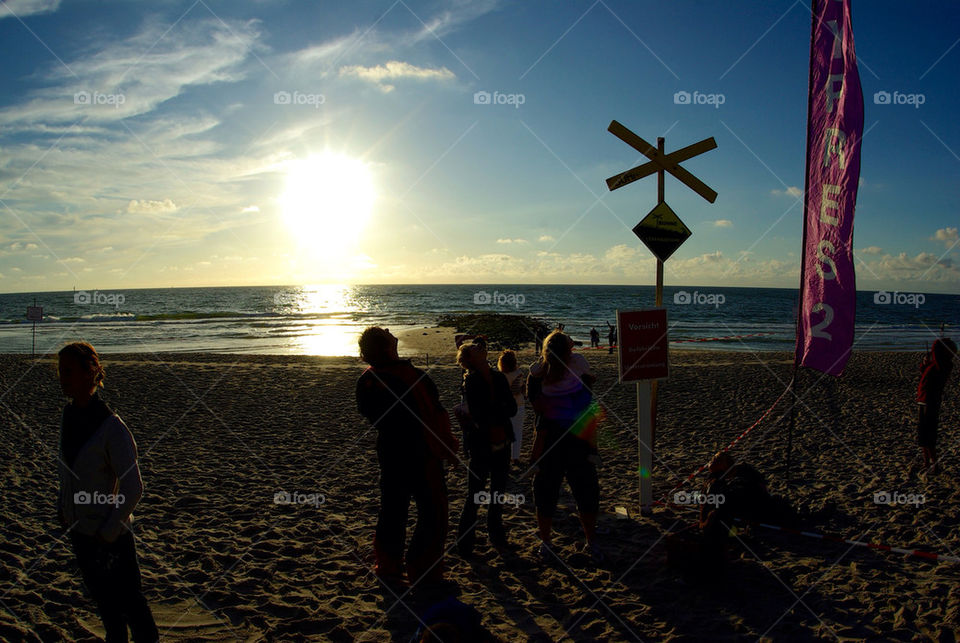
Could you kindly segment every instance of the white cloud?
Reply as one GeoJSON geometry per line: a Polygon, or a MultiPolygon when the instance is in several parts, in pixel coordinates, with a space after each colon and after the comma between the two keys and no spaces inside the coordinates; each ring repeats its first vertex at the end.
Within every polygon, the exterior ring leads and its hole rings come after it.
{"type": "MultiPolygon", "coordinates": [[[[356,30],[348,35],[335,38],[329,41],[309,46],[286,56],[285,62],[293,65],[306,66],[338,59],[354,46],[364,34],[362,31],[356,30]]],[[[376,53],[381,49],[370,39],[365,39],[364,46],[364,51],[376,53]]]]}
{"type": "Polygon", "coordinates": [[[931,282],[941,282],[954,285],[960,280],[960,267],[950,258],[944,258],[932,253],[921,252],[913,257],[904,252],[893,255],[888,253],[866,263],[866,266],[858,267],[858,280],[868,281],[874,286],[888,288],[896,288],[908,287],[918,291],[925,291],[924,288],[929,288],[931,282]]]}
{"type": "Polygon", "coordinates": [[[304,66],[314,66],[318,64],[332,64],[349,53],[361,51],[368,56],[418,47],[422,42],[437,40],[476,19],[499,8],[502,0],[471,0],[466,2],[445,3],[450,6],[433,17],[424,17],[425,22],[402,2],[394,6],[399,14],[405,9],[419,27],[412,30],[391,33],[374,28],[357,29],[349,34],[337,37],[323,43],[315,44],[285,56],[285,60],[290,64],[304,66]]]}
{"type": "Polygon", "coordinates": [[[771,190],[771,194],[775,196],[789,196],[795,198],[800,198],[803,194],[803,190],[795,186],[790,186],[783,190],[779,190],[777,189],[771,190]]]}
{"type": "MultiPolygon", "coordinates": [[[[259,33],[253,22],[225,22],[212,19],[182,23],[168,34],[169,25],[156,22],[125,40],[109,42],[101,49],[83,57],[52,64],[49,71],[43,75],[44,87],[33,92],[26,101],[0,110],[0,124],[44,127],[83,120],[86,124],[118,121],[153,111],[158,105],[178,96],[188,87],[236,81],[244,77],[238,66],[246,60],[256,45],[259,33]]],[[[212,123],[207,119],[188,127],[208,128],[212,123]]]]}
{"type": "Polygon", "coordinates": [[[354,77],[374,84],[382,91],[386,93],[392,91],[395,87],[387,82],[399,79],[411,79],[423,81],[444,81],[456,79],[455,74],[445,67],[437,68],[418,67],[403,61],[392,60],[383,64],[371,67],[367,67],[360,65],[344,66],[339,69],[339,77],[354,77]]]}
{"type": "Polygon", "coordinates": [[[551,235],[541,235],[538,240],[540,242],[551,242],[555,241],[555,238],[551,235]]]}
{"type": "Polygon", "coordinates": [[[5,2],[0,4],[0,19],[11,17],[23,18],[30,15],[55,12],[60,4],[60,0],[5,0],[5,2]]]}
{"type": "Polygon", "coordinates": [[[28,251],[35,250],[39,247],[36,243],[17,241],[19,242],[14,242],[9,245],[8,249],[12,251],[28,251]]]}
{"type": "Polygon", "coordinates": [[[877,255],[882,252],[882,248],[875,246],[870,246],[865,248],[859,249],[859,253],[863,254],[872,255],[877,255]]]}
{"type": "Polygon", "coordinates": [[[526,239],[518,238],[513,239],[509,238],[499,238],[495,243],[502,244],[527,244],[528,242],[526,239]]]}
{"type": "Polygon", "coordinates": [[[241,211],[241,213],[258,213],[260,212],[260,208],[256,205],[251,205],[244,207],[241,211]]]}
{"type": "Polygon", "coordinates": [[[957,227],[949,227],[942,229],[938,229],[935,234],[931,239],[938,241],[942,241],[949,245],[956,243],[960,237],[957,227]]]}
{"type": "Polygon", "coordinates": [[[724,219],[719,219],[712,222],[714,227],[722,227],[726,228],[733,227],[732,221],[724,219]]]}
{"type": "Polygon", "coordinates": [[[471,0],[467,2],[460,2],[446,3],[452,7],[427,20],[418,31],[408,35],[404,39],[404,44],[414,45],[425,40],[435,40],[465,24],[489,12],[496,10],[501,4],[501,0],[471,0]]]}
{"type": "MultiPolygon", "coordinates": [[[[520,257],[502,253],[491,253],[474,256],[462,255],[454,259],[417,266],[418,279],[423,283],[451,280],[479,283],[490,283],[513,279],[524,280],[535,274],[542,283],[637,283],[638,275],[641,281],[653,282],[656,260],[644,247],[634,244],[617,244],[600,253],[565,253],[539,251],[532,257],[520,257]]],[[[799,263],[795,260],[765,259],[748,263],[729,259],[720,250],[686,258],[672,257],[665,267],[669,283],[685,285],[702,284],[791,287],[799,276],[799,263]]],[[[411,266],[384,266],[378,277],[409,278],[411,266]]]]}
{"type": "Polygon", "coordinates": [[[133,214],[155,214],[175,212],[179,207],[169,198],[162,201],[146,200],[131,200],[126,207],[125,212],[133,214]]]}

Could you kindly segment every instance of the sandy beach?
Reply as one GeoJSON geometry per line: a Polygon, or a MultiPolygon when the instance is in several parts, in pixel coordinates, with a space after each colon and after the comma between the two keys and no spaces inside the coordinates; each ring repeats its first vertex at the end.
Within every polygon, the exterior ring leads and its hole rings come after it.
{"type": "MultiPolygon", "coordinates": [[[[363,367],[358,359],[207,354],[106,354],[106,400],[128,424],[138,443],[145,493],[134,517],[145,590],[165,640],[408,640],[417,627],[416,613],[429,606],[430,596],[395,595],[379,587],[371,571],[373,529],[378,505],[374,432],[355,409],[354,384],[363,367]],[[275,493],[315,494],[313,504],[275,504],[275,493]]],[[[504,514],[514,552],[502,557],[481,539],[475,561],[447,555],[448,577],[458,583],[460,600],[481,610],[486,628],[505,641],[756,640],[953,640],[960,628],[960,566],[754,528],[735,540],[727,576],[712,587],[688,583],[666,563],[665,535],[690,524],[692,512],[658,508],[650,519],[638,516],[635,388],[617,383],[615,358],[604,351],[585,351],[599,377],[596,389],[608,413],[600,432],[602,532],[609,560],[597,567],[577,551],[583,538],[569,492],[564,492],[555,526],[562,565],[546,566],[536,561],[531,481],[513,474],[508,489],[530,500],[504,514]],[[616,518],[616,507],[629,508],[629,519],[616,518]]],[[[923,480],[910,472],[918,457],[913,434],[918,355],[910,353],[858,353],[839,382],[807,372],[796,424],[791,481],[784,474],[786,427],[781,406],[731,451],[766,474],[772,491],[819,518],[818,530],[866,541],[960,557],[959,398],[951,382],[941,418],[942,475],[923,480]],[[873,502],[877,491],[924,494],[924,504],[889,506],[873,502]]],[[[62,399],[51,356],[0,355],[0,460],[3,464],[0,548],[0,640],[96,640],[100,624],[55,517],[56,457],[62,399]]],[[[654,476],[655,497],[661,497],[761,416],[785,389],[792,370],[791,354],[672,351],[671,377],[661,384],[654,476]]],[[[454,365],[450,329],[422,329],[402,336],[401,352],[428,366],[448,409],[456,403],[460,370],[454,365]]],[[[460,464],[448,472],[452,521],[458,516],[465,494],[465,472],[460,464]]],[[[525,424],[524,454],[533,443],[530,413],[525,424]]]]}

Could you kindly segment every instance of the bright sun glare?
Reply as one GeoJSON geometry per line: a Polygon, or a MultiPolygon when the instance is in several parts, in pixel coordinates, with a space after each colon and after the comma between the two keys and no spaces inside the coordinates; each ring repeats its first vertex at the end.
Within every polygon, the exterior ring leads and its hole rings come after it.
{"type": "Polygon", "coordinates": [[[328,152],[291,163],[287,170],[286,185],[280,203],[285,221],[297,239],[305,245],[322,248],[326,252],[341,253],[348,250],[354,245],[370,216],[375,198],[375,193],[369,168],[362,161],[335,153],[328,152]]]}

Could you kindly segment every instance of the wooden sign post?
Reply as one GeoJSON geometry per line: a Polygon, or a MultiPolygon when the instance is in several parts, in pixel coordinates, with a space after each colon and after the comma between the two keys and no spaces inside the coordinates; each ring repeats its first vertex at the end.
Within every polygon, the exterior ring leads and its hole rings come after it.
{"type": "MultiPolygon", "coordinates": [[[[656,273],[655,307],[662,308],[663,264],[692,233],[665,202],[664,191],[665,171],[669,173],[712,204],[716,201],[717,193],[685,169],[679,163],[716,148],[717,144],[712,137],[666,154],[664,137],[658,137],[656,148],[615,120],[607,127],[610,132],[650,159],[648,162],[606,179],[608,189],[612,191],[656,172],[658,181],[658,201],[656,207],[632,230],[657,258],[656,273]]],[[[650,515],[652,511],[652,471],[657,405],[657,379],[648,377],[637,382],[639,448],[640,510],[642,515],[650,515]]],[[[623,331],[618,314],[618,336],[623,344],[623,331]]],[[[667,343],[667,331],[664,311],[663,330],[663,342],[667,343]]]]}

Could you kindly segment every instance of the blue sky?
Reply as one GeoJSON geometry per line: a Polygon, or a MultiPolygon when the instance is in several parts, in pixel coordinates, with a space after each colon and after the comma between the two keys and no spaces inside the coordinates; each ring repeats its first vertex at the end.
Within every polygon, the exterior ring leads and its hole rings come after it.
{"type": "MultiPolygon", "coordinates": [[[[609,194],[603,179],[640,163],[640,155],[605,130],[614,118],[651,142],[664,135],[668,152],[713,135],[719,148],[683,164],[720,194],[711,205],[668,176],[665,199],[694,233],[666,264],[667,284],[798,287],[810,16],[806,2],[709,3],[690,1],[374,2],[0,0],[0,280],[0,291],[339,282],[392,283],[652,283],[655,261],[629,230],[656,204],[655,177],[609,194]],[[673,97],[682,90],[715,104],[677,104],[673,97]],[[322,167],[326,180],[291,182],[322,167]],[[488,92],[502,103],[476,103],[476,92],[488,92]]],[[[950,2],[912,4],[853,1],[854,29],[866,107],[861,180],[854,237],[859,288],[960,293],[960,125],[957,115],[960,55],[960,5],[950,2]],[[901,104],[875,104],[881,90],[901,104]]]]}

